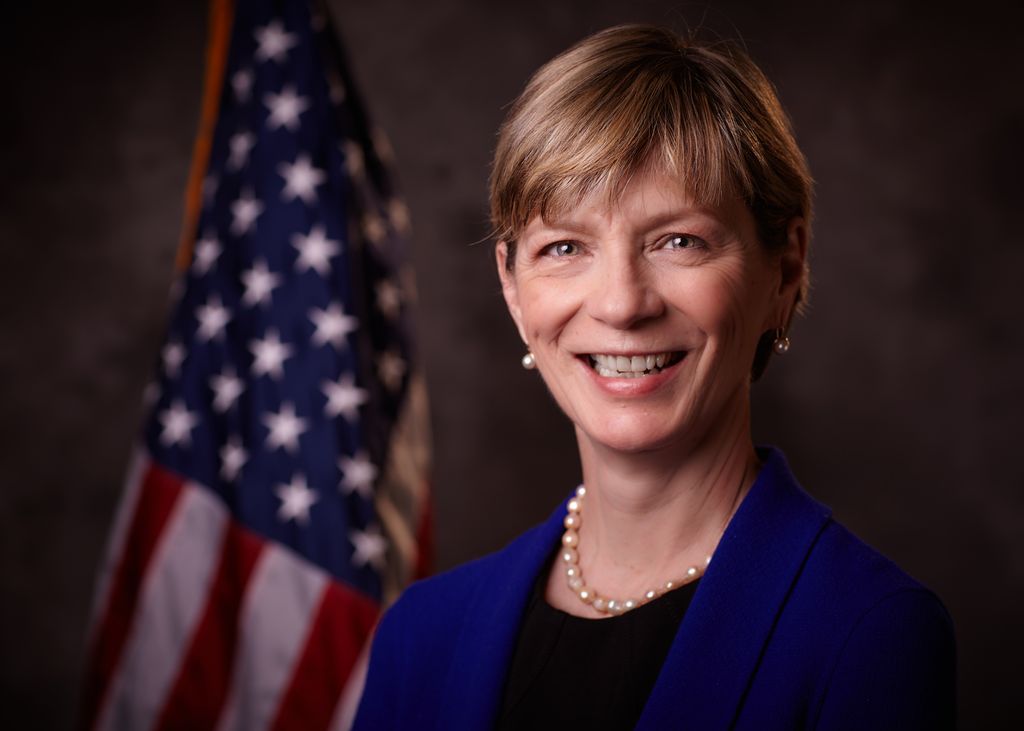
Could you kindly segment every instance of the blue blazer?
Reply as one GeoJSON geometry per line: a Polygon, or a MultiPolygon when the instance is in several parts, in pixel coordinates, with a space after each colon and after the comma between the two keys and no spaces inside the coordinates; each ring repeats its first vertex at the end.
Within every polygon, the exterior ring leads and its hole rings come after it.
{"type": "MultiPolygon", "coordinates": [[[[752,488],[731,521],[685,615],[636,728],[648,731],[666,729],[779,731],[798,729],[949,729],[955,727],[955,650],[951,619],[937,597],[831,519],[829,510],[808,496],[797,484],[780,452],[771,449],[752,488]]],[[[561,537],[562,506],[550,518],[497,553],[411,586],[381,620],[375,637],[364,694],[354,725],[357,730],[428,729],[467,731],[493,728],[523,613],[532,587],[561,537]]]]}

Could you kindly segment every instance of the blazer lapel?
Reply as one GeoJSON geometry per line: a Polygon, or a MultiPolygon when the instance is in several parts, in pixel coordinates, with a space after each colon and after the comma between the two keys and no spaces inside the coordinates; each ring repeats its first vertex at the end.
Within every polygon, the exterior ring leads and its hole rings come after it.
{"type": "MultiPolygon", "coordinates": [[[[682,623],[638,723],[637,731],[660,731],[668,728],[713,731],[732,727],[775,620],[817,536],[829,519],[829,511],[800,490],[780,452],[772,449],[762,456],[765,462],[754,485],[730,523],[682,623]]],[[[445,682],[444,698],[459,699],[446,705],[435,729],[492,729],[524,611],[532,586],[559,539],[565,509],[562,503],[546,522],[525,534],[504,549],[464,607],[452,607],[452,612],[464,612],[466,617],[456,642],[452,665],[445,682]]]]}
{"type": "Polygon", "coordinates": [[[565,509],[564,502],[545,522],[523,535],[498,554],[493,569],[481,579],[472,598],[464,608],[452,607],[452,611],[465,612],[466,617],[457,641],[452,665],[447,677],[445,697],[459,700],[446,706],[436,725],[436,729],[492,729],[522,618],[533,584],[558,541],[565,509]]]}
{"type": "Polygon", "coordinates": [[[828,509],[814,501],[797,484],[780,452],[770,449],[756,482],[730,523],[690,605],[636,728],[640,731],[652,731],[669,728],[714,731],[732,727],[776,619],[809,551],[829,517],[828,509]]]}

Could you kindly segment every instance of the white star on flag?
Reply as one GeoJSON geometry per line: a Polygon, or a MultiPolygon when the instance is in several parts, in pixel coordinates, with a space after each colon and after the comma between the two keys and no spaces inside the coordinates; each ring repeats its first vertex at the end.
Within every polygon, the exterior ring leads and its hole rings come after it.
{"type": "Polygon", "coordinates": [[[292,520],[305,525],[309,520],[310,508],[318,501],[319,497],[307,484],[304,475],[296,474],[292,479],[291,483],[284,485],[278,485],[275,489],[275,493],[282,503],[278,511],[278,518],[286,522],[292,520]]]}
{"type": "Polygon", "coordinates": [[[299,252],[295,265],[296,271],[305,271],[312,269],[322,276],[327,276],[330,271],[329,259],[341,252],[341,247],[339,242],[327,238],[325,227],[321,224],[314,224],[308,234],[294,234],[291,240],[292,244],[299,252]]]}
{"type": "Polygon", "coordinates": [[[300,154],[294,163],[290,164],[284,161],[278,168],[279,174],[286,180],[281,197],[286,202],[299,198],[308,205],[312,205],[316,199],[316,186],[320,185],[327,179],[324,171],[313,166],[308,155],[300,154]]]}
{"type": "Polygon", "coordinates": [[[401,302],[401,291],[393,282],[387,279],[381,279],[376,286],[375,290],[377,306],[384,315],[391,319],[397,318],[400,312],[401,302]]]}
{"type": "Polygon", "coordinates": [[[235,375],[234,371],[229,367],[223,373],[212,376],[210,380],[210,386],[214,393],[213,408],[220,413],[225,413],[231,408],[245,389],[243,381],[235,375]]]}
{"type": "Polygon", "coordinates": [[[261,62],[272,60],[281,64],[286,58],[288,50],[292,48],[299,42],[296,35],[285,32],[283,25],[280,21],[274,20],[254,32],[254,37],[258,45],[254,55],[257,60],[261,62]]]}
{"type": "Polygon", "coordinates": [[[269,430],[266,442],[268,449],[284,448],[289,452],[295,452],[299,445],[299,436],[307,430],[306,420],[298,417],[292,404],[285,402],[278,413],[270,412],[263,415],[263,423],[269,430]]]}
{"type": "Polygon", "coordinates": [[[358,407],[367,402],[368,396],[366,391],[355,386],[352,374],[346,374],[341,376],[337,382],[329,381],[322,381],[322,391],[328,400],[324,408],[325,413],[330,419],[341,415],[350,423],[355,421],[358,416],[358,407]]]}
{"type": "Polygon", "coordinates": [[[246,451],[243,447],[238,437],[233,435],[228,440],[221,448],[219,452],[221,463],[220,476],[226,481],[231,482],[235,480],[241,469],[248,460],[248,455],[246,451]]]}
{"type": "Polygon", "coordinates": [[[199,306],[196,311],[196,317],[199,322],[197,330],[197,335],[200,342],[207,342],[213,339],[223,339],[225,326],[232,318],[230,311],[220,303],[220,298],[216,295],[212,295],[206,304],[199,306]]]}
{"type": "Polygon", "coordinates": [[[376,466],[371,462],[363,452],[359,452],[353,457],[342,456],[339,460],[338,465],[343,474],[340,487],[345,494],[357,493],[362,497],[368,499],[372,498],[374,481],[378,473],[376,466]]]}
{"type": "Polygon", "coordinates": [[[283,126],[290,131],[294,132],[299,126],[299,116],[310,107],[308,99],[298,96],[293,88],[289,86],[284,88],[280,94],[268,93],[264,98],[264,103],[270,111],[267,121],[267,125],[270,130],[275,130],[283,126]]]}
{"type": "Polygon", "coordinates": [[[398,354],[392,351],[387,351],[380,355],[377,360],[377,366],[378,374],[388,389],[395,392],[400,386],[406,370],[406,363],[398,354]]]}
{"type": "Polygon", "coordinates": [[[281,276],[269,270],[265,260],[261,259],[254,262],[252,268],[243,272],[241,277],[245,290],[242,299],[243,304],[250,306],[258,304],[265,306],[270,305],[272,291],[281,285],[281,276]]]}
{"type": "Polygon", "coordinates": [[[162,360],[166,374],[171,378],[177,378],[180,373],[180,369],[187,355],[187,350],[181,343],[174,341],[168,341],[162,349],[162,360]]]}
{"type": "Polygon", "coordinates": [[[236,236],[244,235],[254,227],[256,220],[262,213],[264,209],[263,204],[255,197],[251,191],[244,191],[239,198],[232,202],[230,207],[232,215],[230,230],[236,236]]]}
{"type": "Polygon", "coordinates": [[[310,310],[309,317],[316,329],[312,336],[312,340],[318,345],[323,346],[329,342],[339,349],[344,346],[346,336],[358,328],[358,319],[346,315],[342,307],[336,303],[331,303],[326,310],[310,310]]]}
{"type": "Polygon", "coordinates": [[[251,133],[245,132],[240,132],[233,135],[229,140],[230,153],[227,165],[230,170],[240,170],[247,162],[251,151],[255,145],[256,141],[255,137],[251,133]]]}
{"type": "Polygon", "coordinates": [[[293,354],[293,348],[289,345],[282,342],[275,330],[269,329],[262,340],[254,340],[250,342],[250,349],[254,357],[252,367],[253,375],[257,377],[268,374],[275,379],[280,379],[283,375],[283,362],[293,354]]]}
{"type": "Polygon", "coordinates": [[[242,103],[246,102],[249,100],[254,80],[254,76],[251,70],[247,69],[241,69],[234,74],[231,79],[231,85],[237,100],[242,103]]]}
{"type": "Polygon", "coordinates": [[[189,412],[181,400],[175,400],[168,409],[160,413],[159,418],[163,428],[159,438],[160,442],[166,446],[171,446],[179,444],[190,445],[191,441],[191,431],[200,422],[194,412],[189,412]]]}
{"type": "Polygon", "coordinates": [[[222,252],[222,247],[219,241],[212,232],[206,232],[196,243],[194,251],[194,261],[193,266],[195,273],[201,276],[209,272],[219,257],[222,252]]]}
{"type": "Polygon", "coordinates": [[[385,557],[387,549],[387,542],[376,527],[371,527],[364,531],[357,530],[350,532],[349,537],[355,549],[352,560],[356,566],[364,566],[369,564],[379,571],[385,569],[385,557]]]}

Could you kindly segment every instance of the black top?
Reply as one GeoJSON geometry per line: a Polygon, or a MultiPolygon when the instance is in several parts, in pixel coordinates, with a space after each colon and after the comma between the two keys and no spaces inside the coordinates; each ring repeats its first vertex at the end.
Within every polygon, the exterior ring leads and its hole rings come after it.
{"type": "Polygon", "coordinates": [[[588,619],[570,615],[549,605],[543,597],[548,573],[543,571],[534,586],[523,620],[505,687],[496,729],[500,731],[521,730],[584,728],[589,731],[634,729],[698,583],[691,582],[631,611],[604,619],[588,619]]]}

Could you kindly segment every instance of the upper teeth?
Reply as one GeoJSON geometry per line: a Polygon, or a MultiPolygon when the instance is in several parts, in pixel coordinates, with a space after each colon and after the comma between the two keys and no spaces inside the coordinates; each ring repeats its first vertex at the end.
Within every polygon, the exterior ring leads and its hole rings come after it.
{"type": "Polygon", "coordinates": [[[640,373],[663,367],[671,357],[671,353],[660,353],[656,354],[625,356],[617,355],[595,354],[590,355],[598,372],[605,370],[623,373],[640,373]]]}

